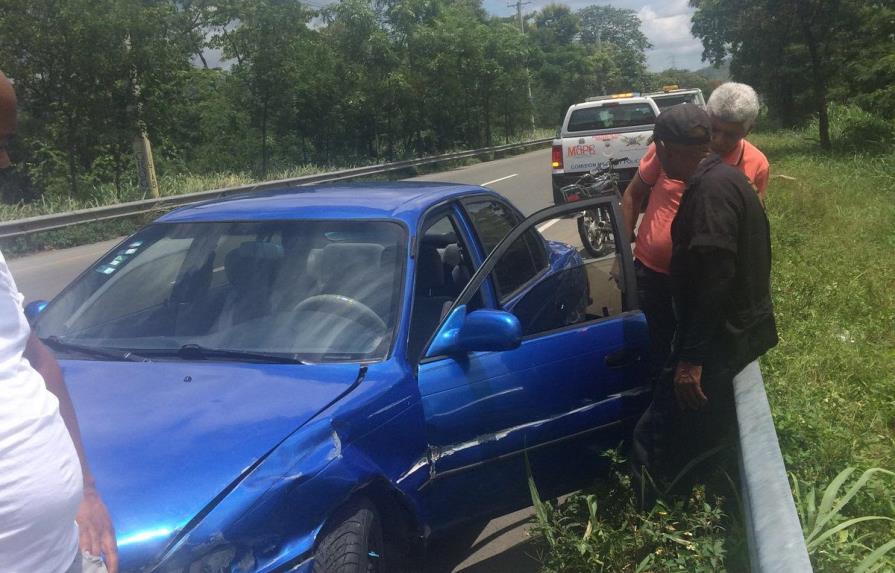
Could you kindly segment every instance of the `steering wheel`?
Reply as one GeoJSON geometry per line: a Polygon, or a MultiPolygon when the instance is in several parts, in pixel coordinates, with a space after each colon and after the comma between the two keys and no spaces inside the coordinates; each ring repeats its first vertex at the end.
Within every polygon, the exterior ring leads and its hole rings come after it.
{"type": "Polygon", "coordinates": [[[293,308],[293,312],[306,311],[321,311],[350,319],[356,319],[358,323],[362,323],[385,331],[389,328],[377,313],[364,304],[356,300],[342,295],[330,294],[320,294],[308,298],[300,302],[293,308]]]}

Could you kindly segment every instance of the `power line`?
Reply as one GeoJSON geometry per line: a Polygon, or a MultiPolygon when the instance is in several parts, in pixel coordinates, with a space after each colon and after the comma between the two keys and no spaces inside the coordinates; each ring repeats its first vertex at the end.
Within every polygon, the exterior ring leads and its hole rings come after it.
{"type": "Polygon", "coordinates": [[[506,7],[516,7],[517,15],[518,20],[520,28],[523,34],[525,33],[522,12],[522,7],[525,5],[529,5],[533,2],[527,1],[518,0],[515,2],[508,2],[506,7]]]}

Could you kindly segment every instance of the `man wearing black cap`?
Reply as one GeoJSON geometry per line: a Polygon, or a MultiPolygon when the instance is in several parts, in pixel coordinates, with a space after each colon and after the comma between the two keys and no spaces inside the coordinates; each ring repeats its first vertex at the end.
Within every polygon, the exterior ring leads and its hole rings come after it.
{"type": "Polygon", "coordinates": [[[724,163],[718,155],[708,153],[711,125],[708,113],[693,104],[683,104],[664,111],[655,122],[654,135],[657,156],[668,176],[688,183],[672,224],[671,287],[677,325],[670,360],[656,384],[652,403],[638,423],[634,433],[634,460],[637,473],[645,467],[652,476],[671,479],[689,462],[730,438],[737,427],[732,378],[744,367],[776,344],[777,338],[770,293],[771,252],[768,220],[755,190],[741,171],[724,163]]]}

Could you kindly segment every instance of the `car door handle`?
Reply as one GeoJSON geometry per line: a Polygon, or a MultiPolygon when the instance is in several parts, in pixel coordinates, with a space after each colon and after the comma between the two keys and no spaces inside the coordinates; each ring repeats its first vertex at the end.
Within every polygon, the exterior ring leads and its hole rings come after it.
{"type": "Polygon", "coordinates": [[[610,368],[617,368],[631,365],[639,361],[641,357],[639,350],[628,348],[622,348],[622,349],[609,353],[604,358],[604,364],[610,368]]]}

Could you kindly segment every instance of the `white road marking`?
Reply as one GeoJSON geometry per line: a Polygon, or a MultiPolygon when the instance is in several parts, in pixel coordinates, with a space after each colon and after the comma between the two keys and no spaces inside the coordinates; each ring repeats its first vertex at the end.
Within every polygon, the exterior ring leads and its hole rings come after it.
{"type": "Polygon", "coordinates": [[[541,224],[536,227],[539,232],[543,232],[550,227],[557,223],[560,219],[553,219],[541,224]]]}
{"type": "Polygon", "coordinates": [[[487,186],[487,185],[495,183],[509,179],[518,175],[519,174],[515,173],[510,175],[500,178],[486,182],[479,184],[482,186],[487,186]]]}

